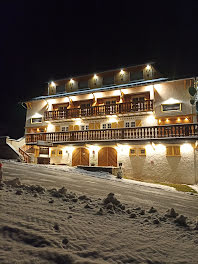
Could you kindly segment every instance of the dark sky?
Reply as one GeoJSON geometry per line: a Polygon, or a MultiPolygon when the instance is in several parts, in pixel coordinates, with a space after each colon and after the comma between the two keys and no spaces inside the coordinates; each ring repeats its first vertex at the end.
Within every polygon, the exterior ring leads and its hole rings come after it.
{"type": "Polygon", "coordinates": [[[95,72],[131,65],[145,63],[149,61],[157,61],[161,71],[173,76],[198,75],[198,6],[197,1],[123,1],[98,0],[86,1],[81,0],[77,1],[42,0],[38,1],[2,0],[0,4],[0,65],[1,87],[0,103],[1,107],[0,122],[0,135],[8,135],[14,138],[22,136],[24,132],[25,111],[17,102],[42,94],[47,82],[54,79],[95,72]]]}

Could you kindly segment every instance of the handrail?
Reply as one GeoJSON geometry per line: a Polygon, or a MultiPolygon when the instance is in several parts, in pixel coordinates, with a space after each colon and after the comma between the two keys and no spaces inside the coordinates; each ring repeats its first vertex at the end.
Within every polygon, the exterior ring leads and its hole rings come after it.
{"type": "Polygon", "coordinates": [[[143,101],[133,102],[129,102],[114,104],[110,104],[94,106],[90,106],[89,108],[74,108],[63,110],[46,111],[44,114],[44,120],[48,121],[49,120],[54,120],[65,119],[82,117],[91,116],[99,116],[106,115],[121,114],[133,112],[142,112],[153,111],[153,100],[147,100],[143,101]]]}
{"type": "Polygon", "coordinates": [[[156,139],[179,138],[198,138],[198,123],[191,123],[189,124],[180,124],[168,125],[143,127],[123,128],[102,129],[94,130],[88,130],[72,131],[62,132],[36,133],[26,134],[26,143],[37,143],[38,140],[44,141],[55,142],[81,142],[85,141],[120,140],[126,140],[149,139],[156,139]]]}
{"type": "Polygon", "coordinates": [[[19,148],[19,152],[23,157],[25,162],[30,163],[31,161],[31,156],[27,153],[21,148],[19,148]]]}

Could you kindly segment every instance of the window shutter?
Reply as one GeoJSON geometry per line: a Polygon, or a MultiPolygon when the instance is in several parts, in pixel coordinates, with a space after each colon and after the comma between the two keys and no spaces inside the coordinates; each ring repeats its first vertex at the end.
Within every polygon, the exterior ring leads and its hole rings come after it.
{"type": "Polygon", "coordinates": [[[174,146],[173,148],[174,152],[174,156],[180,156],[180,146],[174,146]]]}
{"type": "Polygon", "coordinates": [[[172,150],[172,146],[167,146],[166,149],[166,156],[172,156],[173,155],[172,150]]]}
{"type": "Polygon", "coordinates": [[[140,120],[136,120],[135,123],[136,127],[141,127],[142,125],[142,121],[140,120]]]}
{"type": "Polygon", "coordinates": [[[118,128],[124,128],[124,121],[118,121],[118,128]]]}
{"type": "Polygon", "coordinates": [[[95,129],[100,129],[100,123],[98,122],[96,123],[95,124],[95,129]]]}
{"type": "Polygon", "coordinates": [[[118,125],[117,122],[113,122],[111,125],[111,128],[117,128],[118,125]]]}
{"type": "Polygon", "coordinates": [[[60,126],[55,126],[55,132],[60,132],[60,126]]]}
{"type": "Polygon", "coordinates": [[[94,128],[94,123],[89,123],[89,129],[93,130],[94,128]]]}
{"type": "Polygon", "coordinates": [[[67,130],[72,131],[74,130],[74,129],[73,125],[69,125],[69,129],[67,130]]]}
{"type": "Polygon", "coordinates": [[[79,129],[79,125],[74,125],[74,131],[78,131],[79,129]]]}

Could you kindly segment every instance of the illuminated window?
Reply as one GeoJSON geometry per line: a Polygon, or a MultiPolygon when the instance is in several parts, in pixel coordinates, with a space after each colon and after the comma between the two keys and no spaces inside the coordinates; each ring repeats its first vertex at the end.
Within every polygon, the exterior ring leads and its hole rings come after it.
{"type": "Polygon", "coordinates": [[[180,146],[167,146],[166,149],[166,156],[180,156],[180,146]]]}
{"type": "Polygon", "coordinates": [[[146,156],[146,149],[144,148],[140,148],[139,151],[139,156],[146,156]]]}
{"type": "Polygon", "coordinates": [[[54,150],[51,151],[51,156],[56,156],[56,151],[54,150]]]}
{"type": "Polygon", "coordinates": [[[128,122],[126,122],[125,125],[126,128],[129,128],[130,127],[130,123],[128,122]]]}
{"type": "Polygon", "coordinates": [[[58,156],[62,156],[62,150],[58,150],[58,156]]]}
{"type": "Polygon", "coordinates": [[[68,127],[63,127],[62,126],[61,131],[64,132],[68,131],[68,127]]]}
{"type": "Polygon", "coordinates": [[[132,148],[129,150],[129,156],[136,156],[136,149],[132,148]]]}
{"type": "Polygon", "coordinates": [[[42,117],[38,117],[40,118],[31,118],[31,123],[33,124],[38,123],[42,123],[42,117]]]}

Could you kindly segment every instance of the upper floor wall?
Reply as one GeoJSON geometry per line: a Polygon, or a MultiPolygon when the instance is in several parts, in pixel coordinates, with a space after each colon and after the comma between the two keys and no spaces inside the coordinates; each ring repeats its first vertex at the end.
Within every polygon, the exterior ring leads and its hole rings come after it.
{"type": "MultiPolygon", "coordinates": [[[[167,81],[155,84],[155,83],[148,85],[125,88],[118,90],[108,90],[108,91],[80,94],[69,96],[65,96],[52,99],[53,98],[38,100],[34,100],[31,102],[27,103],[28,106],[26,118],[26,127],[34,128],[36,132],[47,132],[49,124],[44,117],[46,113],[59,111],[68,112],[68,110],[83,109],[83,118],[85,119],[91,114],[96,112],[92,111],[84,111],[84,110],[92,108],[96,106],[101,109],[108,103],[112,103],[117,107],[107,108],[108,112],[104,111],[103,118],[107,115],[116,114],[113,109],[123,109],[118,106],[124,103],[127,105],[125,109],[130,115],[134,116],[141,115],[144,110],[148,111],[152,111],[157,123],[153,124],[166,125],[176,123],[186,123],[197,122],[196,112],[195,107],[190,104],[190,96],[188,91],[189,87],[193,85],[193,79],[181,80],[167,81]],[[139,108],[137,112],[135,108],[129,111],[133,105],[133,99],[135,103],[137,99],[143,98],[145,103],[144,106],[148,106],[148,102],[152,102],[152,108],[147,109],[139,108]],[[188,121],[184,119],[189,118],[188,121]],[[128,108],[128,103],[130,107],[128,108]],[[36,131],[39,128],[39,131],[36,131]]],[[[82,117],[82,116],[59,115],[63,118],[55,121],[66,121],[71,118],[82,117]]],[[[119,114],[123,115],[123,112],[118,112],[119,114]]],[[[93,114],[94,119],[98,117],[93,114]]],[[[147,125],[153,125],[152,123],[147,125]]]]}
{"type": "Polygon", "coordinates": [[[89,89],[95,89],[108,86],[125,84],[137,81],[146,80],[150,80],[161,77],[161,73],[157,72],[153,65],[148,65],[144,64],[139,66],[123,68],[123,69],[109,71],[96,74],[77,77],[63,80],[53,81],[48,85],[48,95],[53,95],[66,92],[72,92],[84,90],[89,89]]]}

